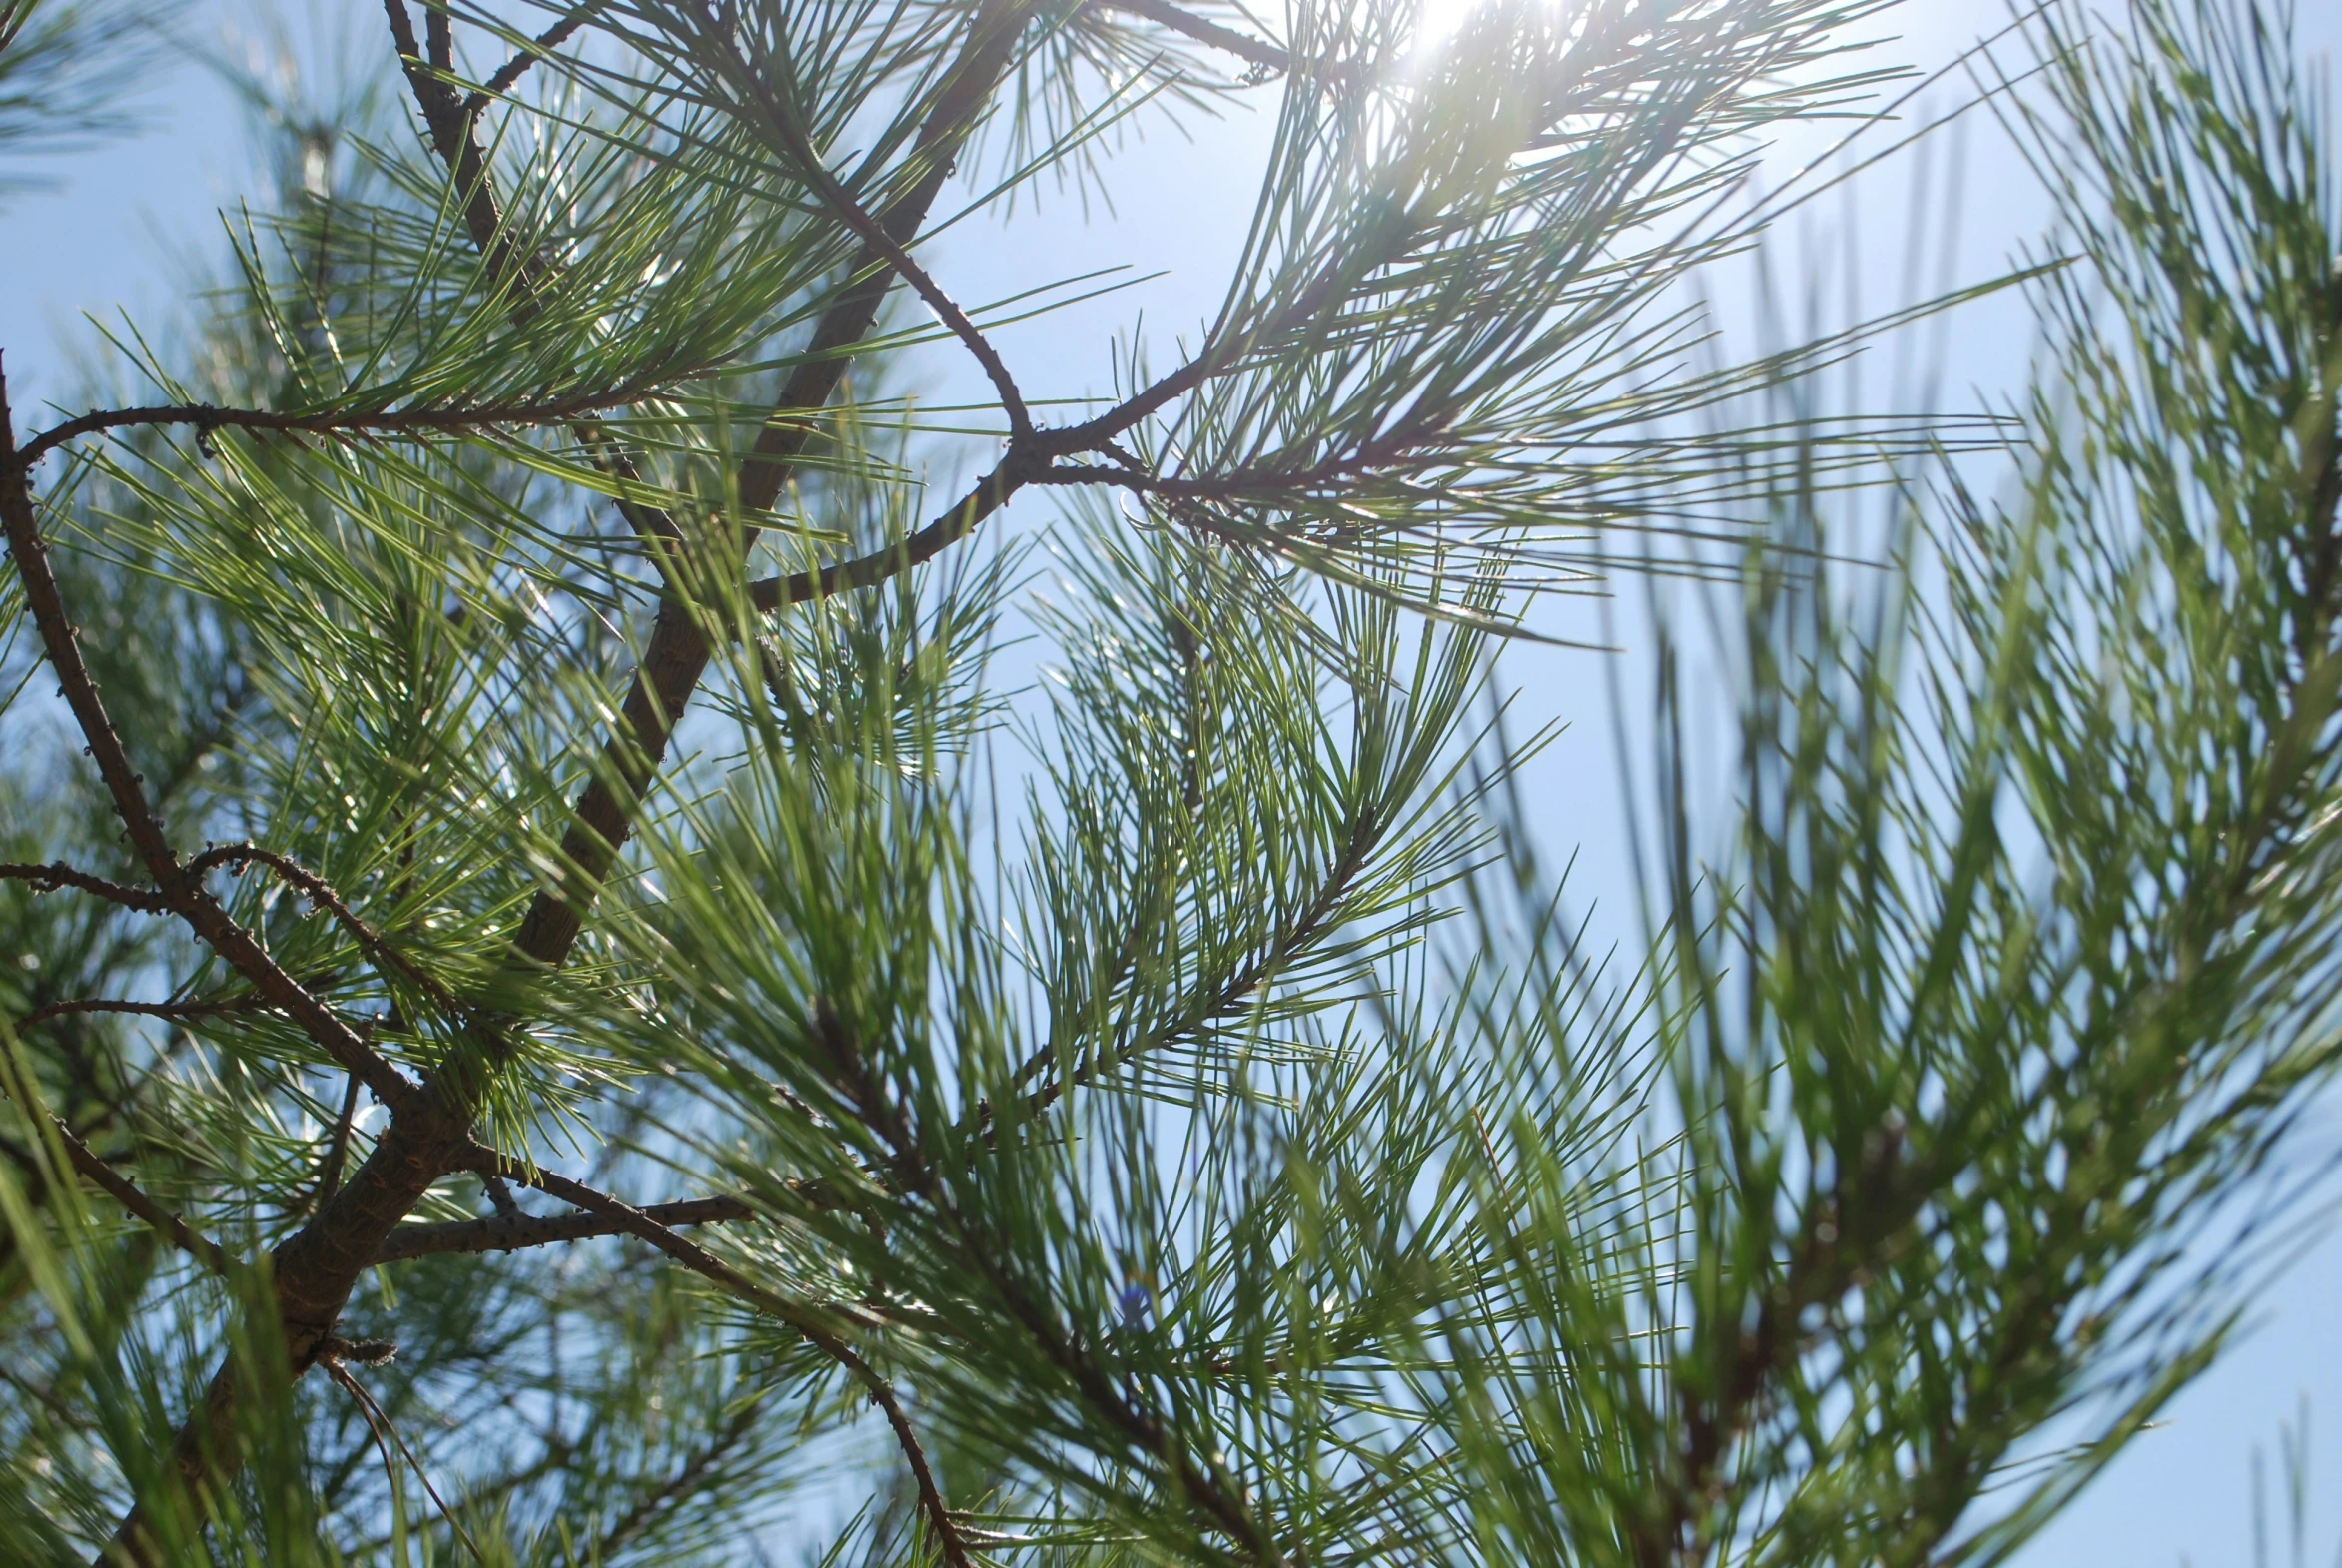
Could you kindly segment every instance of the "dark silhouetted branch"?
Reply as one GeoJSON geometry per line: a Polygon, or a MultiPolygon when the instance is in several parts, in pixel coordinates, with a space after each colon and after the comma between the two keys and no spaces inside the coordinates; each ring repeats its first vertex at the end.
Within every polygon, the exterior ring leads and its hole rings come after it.
{"type": "Polygon", "coordinates": [[[528,46],[517,52],[478,89],[463,99],[460,111],[467,122],[476,119],[490,101],[508,92],[535,63],[565,42],[586,24],[600,4],[586,4],[578,7],[565,17],[540,33],[528,46]]]}

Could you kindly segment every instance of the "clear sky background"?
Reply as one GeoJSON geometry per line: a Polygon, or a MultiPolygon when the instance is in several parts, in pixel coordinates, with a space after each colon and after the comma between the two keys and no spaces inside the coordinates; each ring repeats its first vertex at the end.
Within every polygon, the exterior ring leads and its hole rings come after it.
{"type": "MultiPolygon", "coordinates": [[[[41,398],[68,396],[99,340],[82,314],[167,326],[223,249],[219,210],[267,199],[268,183],[254,171],[245,109],[222,79],[182,49],[146,85],[149,119],[142,133],[41,166],[56,186],[0,205],[0,340],[20,420],[30,421],[41,398]]],[[[2255,1306],[2255,1330],[2124,1455],[2025,1556],[2026,1568],[2243,1568],[2256,1562],[2250,1467],[2255,1444],[2268,1451],[2270,1564],[2293,1563],[2279,1492],[2278,1430],[2306,1396],[2313,1420],[2307,1562],[2342,1564],[2342,1241],[2327,1231],[2255,1306]]],[[[931,265],[960,300],[978,303],[1093,267],[1124,265],[1165,275],[1140,288],[997,334],[1029,390],[1044,395],[1109,392],[1113,345],[1142,309],[1159,363],[1213,309],[1246,222],[1272,88],[1253,111],[1195,128],[1192,141],[1162,129],[1115,160],[1113,213],[1060,196],[1004,231],[975,222],[934,248],[931,265]]],[[[1528,778],[1527,798],[1553,863],[1579,849],[1573,899],[1596,906],[1598,926],[1633,941],[1616,759],[1601,694],[1612,675],[1631,694],[1641,681],[1629,604],[1623,656],[1524,648],[1505,661],[1530,717],[1566,717],[1573,725],[1528,778]]],[[[1841,299],[1849,255],[1869,312],[1896,305],[1918,165],[1908,159],[1886,165],[1797,218],[1780,236],[1781,276],[1841,299]]],[[[1949,144],[1941,144],[1926,205],[1935,228],[1953,232],[1955,272],[1965,282],[1989,276],[2044,227],[2046,210],[2032,179],[1985,116],[1969,116],[1958,200],[1941,194],[1949,144]]],[[[2030,341],[2022,307],[2009,299],[1969,310],[1938,344],[1937,365],[1950,401],[1970,405],[2018,387],[2030,341]]],[[[1935,70],[2004,16],[1997,3],[1910,0],[1878,30],[1884,55],[1935,70]]],[[[248,3],[206,0],[181,11],[186,38],[265,62],[248,3]]],[[[318,0],[286,14],[348,34],[390,67],[380,8],[369,0],[318,0]]],[[[2342,46],[2342,0],[2306,0],[2297,31],[2303,56],[2321,62],[2342,46]]],[[[934,396],[982,395],[962,366],[936,361],[934,396]]],[[[2342,1146],[2342,1116],[2330,1104],[2305,1135],[2313,1153],[2342,1146]]],[[[1810,142],[1777,153],[1770,178],[1784,179],[1820,145],[1810,142]]],[[[1966,88],[1955,79],[1913,107],[1951,108],[1966,88]]]]}

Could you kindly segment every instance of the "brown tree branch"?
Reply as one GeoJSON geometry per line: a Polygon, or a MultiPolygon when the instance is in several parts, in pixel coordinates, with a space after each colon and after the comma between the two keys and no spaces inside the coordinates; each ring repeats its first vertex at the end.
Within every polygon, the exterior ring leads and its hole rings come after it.
{"type": "MultiPolygon", "coordinates": [[[[274,1275],[290,1363],[297,1376],[313,1364],[359,1275],[432,1182],[463,1162],[472,1115],[487,1082],[513,1043],[507,1034],[481,1028],[475,1050],[458,1050],[415,1096],[397,1079],[390,1125],[350,1180],[303,1230],[276,1249],[274,1275]]],[[[630,827],[634,803],[664,758],[672,727],[711,659],[699,616],[676,599],[663,602],[603,761],[576,804],[562,847],[566,872],[555,887],[538,892],[515,934],[507,969],[521,979],[564,961],[630,827]]],[[[811,343],[740,466],[737,498],[749,514],[770,509],[811,433],[811,415],[827,404],[843,379],[852,350],[872,328],[893,276],[881,258],[865,256],[817,324],[811,343]]],[[[913,239],[950,173],[954,158],[1011,61],[1029,0],[988,0],[975,17],[909,153],[916,177],[880,220],[897,246],[913,239]]],[[[445,85],[424,65],[402,0],[385,0],[394,41],[437,148],[453,169],[468,228],[494,277],[527,286],[518,256],[502,234],[481,155],[445,85]]],[[[184,1488],[198,1492],[233,1465],[234,1366],[224,1363],[174,1443],[171,1464],[184,1488]]],[[[99,1561],[152,1564],[155,1547],[142,1509],[132,1509],[99,1561]]],[[[12,482],[0,488],[17,496],[8,516],[13,540],[20,513],[30,538],[30,504],[12,482]]],[[[0,449],[0,473],[15,468],[13,450],[0,449]]],[[[663,1227],[653,1227],[670,1242],[703,1256],[663,1227]]]]}
{"type": "Polygon", "coordinates": [[[91,1014],[121,1014],[177,1020],[264,1010],[269,1005],[256,995],[210,1002],[151,1003],[117,999],[76,999],[46,1004],[17,1021],[16,1028],[22,1030],[58,1017],[91,1014]]]}
{"type": "Polygon", "coordinates": [[[533,65],[574,35],[600,7],[599,0],[575,8],[570,14],[543,31],[526,47],[517,52],[480,87],[461,101],[460,112],[467,123],[474,121],[490,101],[507,93],[533,65]]]}
{"type": "Polygon", "coordinates": [[[65,887],[85,892],[141,913],[168,914],[173,906],[160,892],[123,885],[75,869],[59,861],[47,865],[0,862],[0,880],[18,880],[31,883],[37,892],[51,892],[65,887]]]}
{"type": "Polygon", "coordinates": [[[428,407],[362,412],[344,411],[297,414],[262,409],[222,408],[205,405],[157,405],[93,411],[58,424],[35,437],[10,459],[13,467],[27,470],[53,451],[85,435],[126,428],[163,426],[194,427],[203,436],[222,428],[291,435],[454,433],[503,426],[570,424],[580,416],[641,400],[649,386],[632,385],[605,392],[579,395],[550,402],[485,405],[477,407],[428,407]]]}
{"type": "Polygon", "coordinates": [[[363,1077],[392,1107],[414,1101],[421,1091],[367,1045],[320,1000],[283,971],[252,936],[186,872],[144,794],[143,777],[134,770],[77,645],[79,632],[68,615],[38,527],[25,465],[15,447],[4,370],[0,367],[0,513],[10,552],[45,653],[135,852],[172,908],[226,962],[309,1034],[340,1066],[363,1077]]]}
{"type": "MultiPolygon", "coordinates": [[[[502,1215],[467,1221],[397,1225],[390,1231],[377,1255],[377,1262],[391,1262],[429,1255],[502,1252],[611,1235],[635,1234],[623,1220],[588,1212],[556,1216],[502,1215]]],[[[639,1212],[648,1220],[669,1227],[730,1221],[751,1217],[755,1212],[744,1200],[728,1197],[713,1197],[645,1206],[639,1212]]]]}
{"type": "Polygon", "coordinates": [[[759,579],[748,586],[749,603],[760,612],[823,598],[835,593],[872,586],[931,559],[975,530],[980,523],[1002,507],[1029,480],[1022,450],[1013,446],[1008,457],[947,511],[900,542],[855,558],[810,571],[759,579]]]}
{"type": "MultiPolygon", "coordinates": [[[[582,929],[583,916],[631,829],[634,804],[662,764],[673,728],[710,661],[711,651],[700,615],[685,603],[663,602],[622,708],[620,728],[607,742],[592,780],[578,798],[560,848],[566,876],[533,900],[513,944],[521,971],[558,966],[582,929]]],[[[752,514],[770,509],[810,433],[809,415],[827,404],[843,379],[853,348],[870,332],[893,275],[882,256],[866,252],[854,265],[850,282],[822,317],[805,353],[739,468],[737,492],[743,510],[752,514]]],[[[949,174],[952,161],[1013,55],[1024,0],[993,0],[980,10],[910,153],[920,177],[884,212],[879,225],[897,247],[914,238],[949,174]]]]}
{"type": "Polygon", "coordinates": [[[453,174],[466,228],[482,255],[492,279],[521,291],[514,313],[524,322],[533,312],[533,291],[524,260],[502,232],[502,222],[487,177],[487,159],[474,134],[477,116],[465,113],[464,104],[441,74],[452,70],[445,12],[434,9],[425,13],[432,46],[429,64],[416,41],[405,0],[384,0],[395,49],[435,151],[453,174]]]}
{"type": "Polygon", "coordinates": [[[482,1145],[471,1145],[472,1170],[529,1185],[603,1220],[611,1230],[644,1240],[679,1263],[794,1330],[853,1375],[885,1414],[912,1470],[924,1509],[952,1568],[969,1568],[965,1545],[934,1480],[922,1448],[889,1383],[824,1320],[822,1311],[760,1286],[717,1257],[681,1237],[652,1214],[569,1178],[507,1159],[482,1145]]]}
{"type": "Polygon", "coordinates": [[[212,869],[257,864],[272,871],[316,905],[327,910],[378,964],[388,965],[405,976],[440,1006],[454,1012],[459,1005],[440,982],[398,952],[363,918],[324,879],[288,856],[247,843],[211,847],[186,861],[187,874],[197,877],[212,869]]]}
{"type": "Polygon", "coordinates": [[[879,221],[836,179],[793,114],[770,90],[768,74],[742,57],[730,31],[715,25],[703,5],[695,7],[706,30],[724,41],[726,57],[782,143],[782,152],[797,165],[799,174],[870,254],[903,278],[977,361],[994,387],[1010,423],[1012,438],[1026,436],[1033,428],[1029,410],[1018,386],[999,353],[970,318],[879,221]]]}
{"type": "Polygon", "coordinates": [[[192,1228],[176,1213],[162,1207],[93,1153],[61,1120],[51,1116],[49,1120],[75,1171],[111,1195],[122,1207],[158,1231],[215,1273],[226,1276],[230,1267],[229,1255],[215,1242],[192,1228]]]}

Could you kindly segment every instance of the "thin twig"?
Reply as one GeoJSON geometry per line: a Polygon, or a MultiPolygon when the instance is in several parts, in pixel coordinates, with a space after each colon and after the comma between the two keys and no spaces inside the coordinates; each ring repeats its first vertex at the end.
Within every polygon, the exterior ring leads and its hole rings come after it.
{"type": "Polygon", "coordinates": [[[76,1171],[113,1196],[121,1206],[169,1238],[176,1245],[216,1273],[227,1276],[231,1259],[222,1247],[187,1224],[179,1215],[162,1207],[93,1153],[60,1119],[50,1116],[51,1126],[76,1171]]]}
{"type": "Polygon", "coordinates": [[[118,1014],[180,1020],[265,1010],[270,1004],[256,995],[220,1001],[204,1002],[154,1003],[117,999],[74,999],[47,1004],[18,1020],[15,1027],[23,1030],[59,1017],[90,1014],[118,1014]]]}
{"type": "Polygon", "coordinates": [[[839,592],[873,586],[929,560],[974,531],[978,524],[1002,507],[1029,479],[1023,447],[1013,445],[1005,460],[954,505],[925,526],[898,543],[843,562],[813,570],[761,579],[748,585],[749,604],[761,611],[817,600],[839,592]]]}
{"type": "Polygon", "coordinates": [[[873,1403],[882,1409],[912,1472],[921,1504],[938,1536],[943,1555],[952,1568],[971,1568],[957,1522],[953,1519],[936,1482],[922,1446],[891,1386],[847,1347],[826,1347],[862,1381],[873,1403]]]}
{"type": "Polygon", "coordinates": [[[130,887],[83,872],[58,861],[46,865],[0,862],[0,880],[16,880],[31,883],[39,893],[68,888],[87,893],[141,913],[166,914],[172,910],[169,900],[158,891],[130,887]]]}
{"type": "Polygon", "coordinates": [[[319,1357],[330,1377],[349,1394],[358,1405],[385,1459],[386,1469],[395,1487],[395,1471],[385,1441],[385,1434],[394,1442],[435,1506],[476,1562],[485,1565],[485,1558],[467,1531],[435,1489],[426,1472],[385,1411],[348,1371],[340,1354],[327,1354],[319,1357]]]}
{"type": "Polygon", "coordinates": [[[1088,9],[1122,11],[1156,23],[1207,45],[1235,55],[1262,70],[1281,75],[1291,71],[1291,56],[1279,47],[1211,21],[1165,0],[1093,0],[1088,9]]]}
{"type": "Polygon", "coordinates": [[[467,123],[476,119],[490,101],[507,93],[534,64],[573,36],[602,5],[597,1],[576,7],[569,15],[542,32],[526,47],[517,52],[480,87],[463,100],[460,111],[467,123]]]}
{"type": "Polygon", "coordinates": [[[695,7],[705,28],[723,41],[725,54],[783,143],[783,150],[798,166],[798,172],[864,246],[902,277],[975,358],[994,387],[1010,423],[1012,437],[1021,437],[1033,429],[1028,407],[1014,379],[997,350],[959,306],[889,232],[832,173],[793,114],[771,91],[766,73],[742,57],[730,31],[716,26],[703,4],[695,7]]]}
{"type": "Polygon", "coordinates": [[[258,864],[274,872],[319,907],[325,908],[360,944],[370,956],[398,970],[441,1006],[453,1011],[458,1005],[441,983],[402,955],[355,911],[329,883],[288,856],[247,843],[211,847],[188,860],[185,870],[194,877],[220,867],[258,864]]]}
{"type": "Polygon", "coordinates": [[[292,435],[431,433],[471,431],[501,425],[568,424],[581,415],[641,401],[648,388],[632,385],[605,392],[579,395],[551,402],[355,412],[285,413],[270,410],[192,405],[159,405],[91,411],[53,427],[30,440],[9,462],[14,468],[29,469],[52,451],[84,435],[125,428],[163,426],[193,427],[205,435],[223,428],[292,435]]]}
{"type": "Polygon", "coordinates": [[[1368,269],[1367,259],[1352,256],[1328,265],[1286,305],[1257,326],[1206,346],[1193,358],[1120,403],[1080,424],[1037,431],[1038,448],[1053,456],[1100,449],[1166,405],[1238,365],[1257,345],[1298,328],[1333,302],[1345,284],[1368,269]]]}
{"type": "Polygon", "coordinates": [[[740,1299],[788,1325],[853,1375],[885,1414],[913,1472],[923,1505],[951,1568],[969,1568],[964,1543],[935,1482],[921,1446],[888,1382],[824,1322],[817,1309],[786,1298],[752,1281],[725,1262],[678,1235],[648,1211],[634,1208],[611,1196],[542,1169],[527,1167],[476,1144],[471,1147],[475,1171],[522,1182],[607,1221],[619,1232],[636,1236],[740,1299]]]}
{"type": "MultiPolygon", "coordinates": [[[[502,1252],[612,1235],[636,1234],[627,1221],[587,1212],[552,1216],[537,1216],[520,1213],[464,1221],[399,1225],[390,1230],[376,1258],[383,1263],[430,1255],[502,1252]]],[[[667,1227],[731,1221],[753,1217],[755,1210],[737,1197],[713,1197],[644,1206],[639,1212],[648,1220],[667,1227]]]]}

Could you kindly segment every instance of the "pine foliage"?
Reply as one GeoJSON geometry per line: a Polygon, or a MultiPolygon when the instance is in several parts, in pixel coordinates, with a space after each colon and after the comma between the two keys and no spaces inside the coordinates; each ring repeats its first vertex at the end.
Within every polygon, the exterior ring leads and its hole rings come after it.
{"type": "MultiPolygon", "coordinates": [[[[2333,1071],[2342,931],[2342,224],[2328,123],[2278,12],[2247,0],[2141,0],[2119,18],[2028,8],[1977,62],[2060,214],[2028,289],[2044,336],[2028,399],[1983,422],[1817,414],[1817,377],[1900,319],[1721,364],[1688,285],[1787,208],[1736,197],[1773,131],[1884,113],[1878,0],[1489,1],[1447,24],[1402,0],[1258,13],[1147,0],[606,0],[537,10],[396,1],[341,97],[249,81],[277,124],[279,199],[233,215],[226,280],[172,336],[116,331],[101,380],[139,390],[82,415],[0,407],[0,1536],[10,1562],[160,1564],[1190,1563],[1985,1564],[2006,1559],[2222,1348],[2301,1179],[2290,1130],[2333,1071]],[[1498,652],[1551,631],[1554,595],[1629,572],[1694,578],[1728,614],[1730,809],[1702,811],[1694,654],[1663,638],[1639,823],[1641,945],[1613,949],[1572,916],[1515,786],[1549,731],[1519,735],[1498,652]],[[1273,123],[1250,228],[1220,304],[1166,364],[1137,330],[1087,371],[1016,365],[999,329],[1103,287],[1037,269],[1016,299],[960,301],[932,242],[949,225],[1019,236],[1036,202],[1115,202],[1123,137],[1239,105],[1273,123]],[[930,405],[899,370],[963,354],[990,391],[982,409],[930,405]]],[[[115,10],[0,0],[0,140],[100,129],[122,93],[115,10]]]]}

